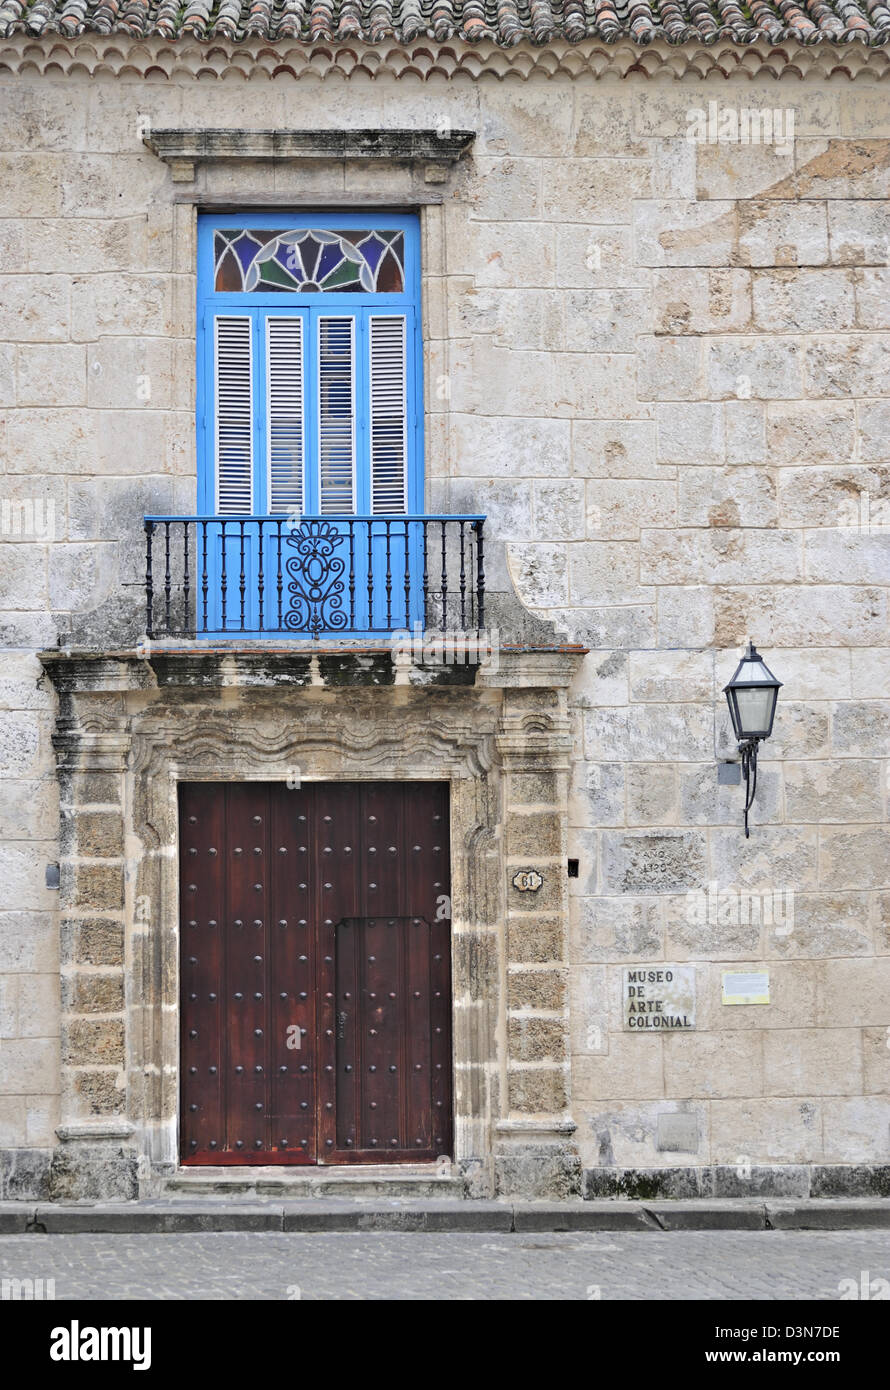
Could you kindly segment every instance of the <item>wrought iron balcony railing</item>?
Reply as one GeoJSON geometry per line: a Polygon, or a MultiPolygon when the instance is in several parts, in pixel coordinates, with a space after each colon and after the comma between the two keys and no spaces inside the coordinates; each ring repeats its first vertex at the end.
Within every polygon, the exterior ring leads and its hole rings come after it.
{"type": "Polygon", "coordinates": [[[145,624],[147,637],[300,637],[386,635],[400,629],[474,633],[485,627],[485,596],[483,516],[289,516],[146,516],[145,624]]]}

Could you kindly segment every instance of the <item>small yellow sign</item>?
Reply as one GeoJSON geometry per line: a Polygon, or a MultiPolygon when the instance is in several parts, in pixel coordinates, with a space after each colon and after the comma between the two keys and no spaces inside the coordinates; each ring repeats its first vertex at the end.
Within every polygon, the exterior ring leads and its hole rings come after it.
{"type": "Polygon", "coordinates": [[[770,1004],[768,971],[761,972],[722,972],[722,1001],[723,1005],[748,1004],[770,1004]]]}

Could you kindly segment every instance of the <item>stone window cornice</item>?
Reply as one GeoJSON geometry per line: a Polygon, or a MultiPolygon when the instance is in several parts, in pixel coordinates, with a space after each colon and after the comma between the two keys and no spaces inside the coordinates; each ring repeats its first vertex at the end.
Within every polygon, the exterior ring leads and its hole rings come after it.
{"type": "Polygon", "coordinates": [[[471,146],[476,133],[469,130],[440,132],[435,129],[387,129],[261,130],[165,128],[152,130],[144,136],[144,144],[170,167],[173,182],[193,182],[197,165],[232,160],[282,161],[286,160],[338,162],[347,160],[371,164],[380,161],[425,165],[428,182],[443,182],[447,172],[471,146]]]}

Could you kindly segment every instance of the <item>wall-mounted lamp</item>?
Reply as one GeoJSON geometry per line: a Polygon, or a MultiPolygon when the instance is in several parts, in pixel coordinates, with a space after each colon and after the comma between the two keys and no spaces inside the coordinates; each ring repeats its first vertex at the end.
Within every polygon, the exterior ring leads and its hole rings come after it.
{"type": "Polygon", "coordinates": [[[742,769],[746,787],[746,801],[744,814],[745,836],[749,836],[748,816],[756,792],[758,743],[771,735],[779,688],[781,684],[767,667],[751,641],[730,682],[724,687],[735,736],[738,742],[742,769]]]}

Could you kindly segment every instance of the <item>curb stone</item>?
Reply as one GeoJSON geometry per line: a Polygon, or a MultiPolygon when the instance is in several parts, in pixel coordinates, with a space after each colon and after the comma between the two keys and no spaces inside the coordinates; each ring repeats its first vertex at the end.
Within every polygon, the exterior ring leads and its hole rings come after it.
{"type": "Polygon", "coordinates": [[[125,1234],[157,1234],[215,1232],[281,1232],[283,1224],[283,1210],[280,1204],[213,1203],[191,1204],[184,1209],[180,1204],[137,1202],[133,1203],[64,1206],[60,1204],[38,1205],[36,1220],[47,1234],[92,1233],[125,1234]]]}
{"type": "Polygon", "coordinates": [[[0,1234],[157,1234],[201,1232],[432,1232],[493,1233],[646,1231],[673,1232],[744,1230],[754,1231],[890,1229],[890,1200],[884,1199],[737,1199],[638,1201],[629,1199],[553,1202],[523,1202],[488,1200],[337,1199],[264,1202],[255,1200],[183,1200],[179,1198],[115,1203],[0,1203],[0,1234]]]}
{"type": "Polygon", "coordinates": [[[495,1201],[466,1202],[461,1200],[420,1202],[394,1200],[387,1202],[365,1202],[299,1201],[285,1206],[283,1230],[288,1231],[357,1231],[494,1232],[509,1233],[513,1228],[513,1206],[495,1201]]]}
{"type": "Polygon", "coordinates": [[[770,1228],[777,1230],[811,1230],[890,1229],[890,1200],[851,1199],[842,1201],[827,1199],[813,1199],[807,1202],[783,1201],[779,1200],[766,1202],[767,1216],[770,1228]]]}
{"type": "Polygon", "coordinates": [[[26,1203],[6,1202],[0,1204],[0,1235],[22,1234],[27,1232],[35,1217],[35,1208],[26,1203]]]}
{"type": "Polygon", "coordinates": [[[513,1204],[513,1231],[520,1232],[616,1231],[658,1229],[657,1224],[648,1216],[646,1205],[640,1202],[620,1199],[594,1201],[551,1203],[535,1202],[513,1204]]]}
{"type": "Polygon", "coordinates": [[[731,1199],[699,1200],[686,1202],[676,1201],[647,1202],[643,1204],[648,1214],[662,1231],[768,1230],[766,1203],[731,1199]]]}

